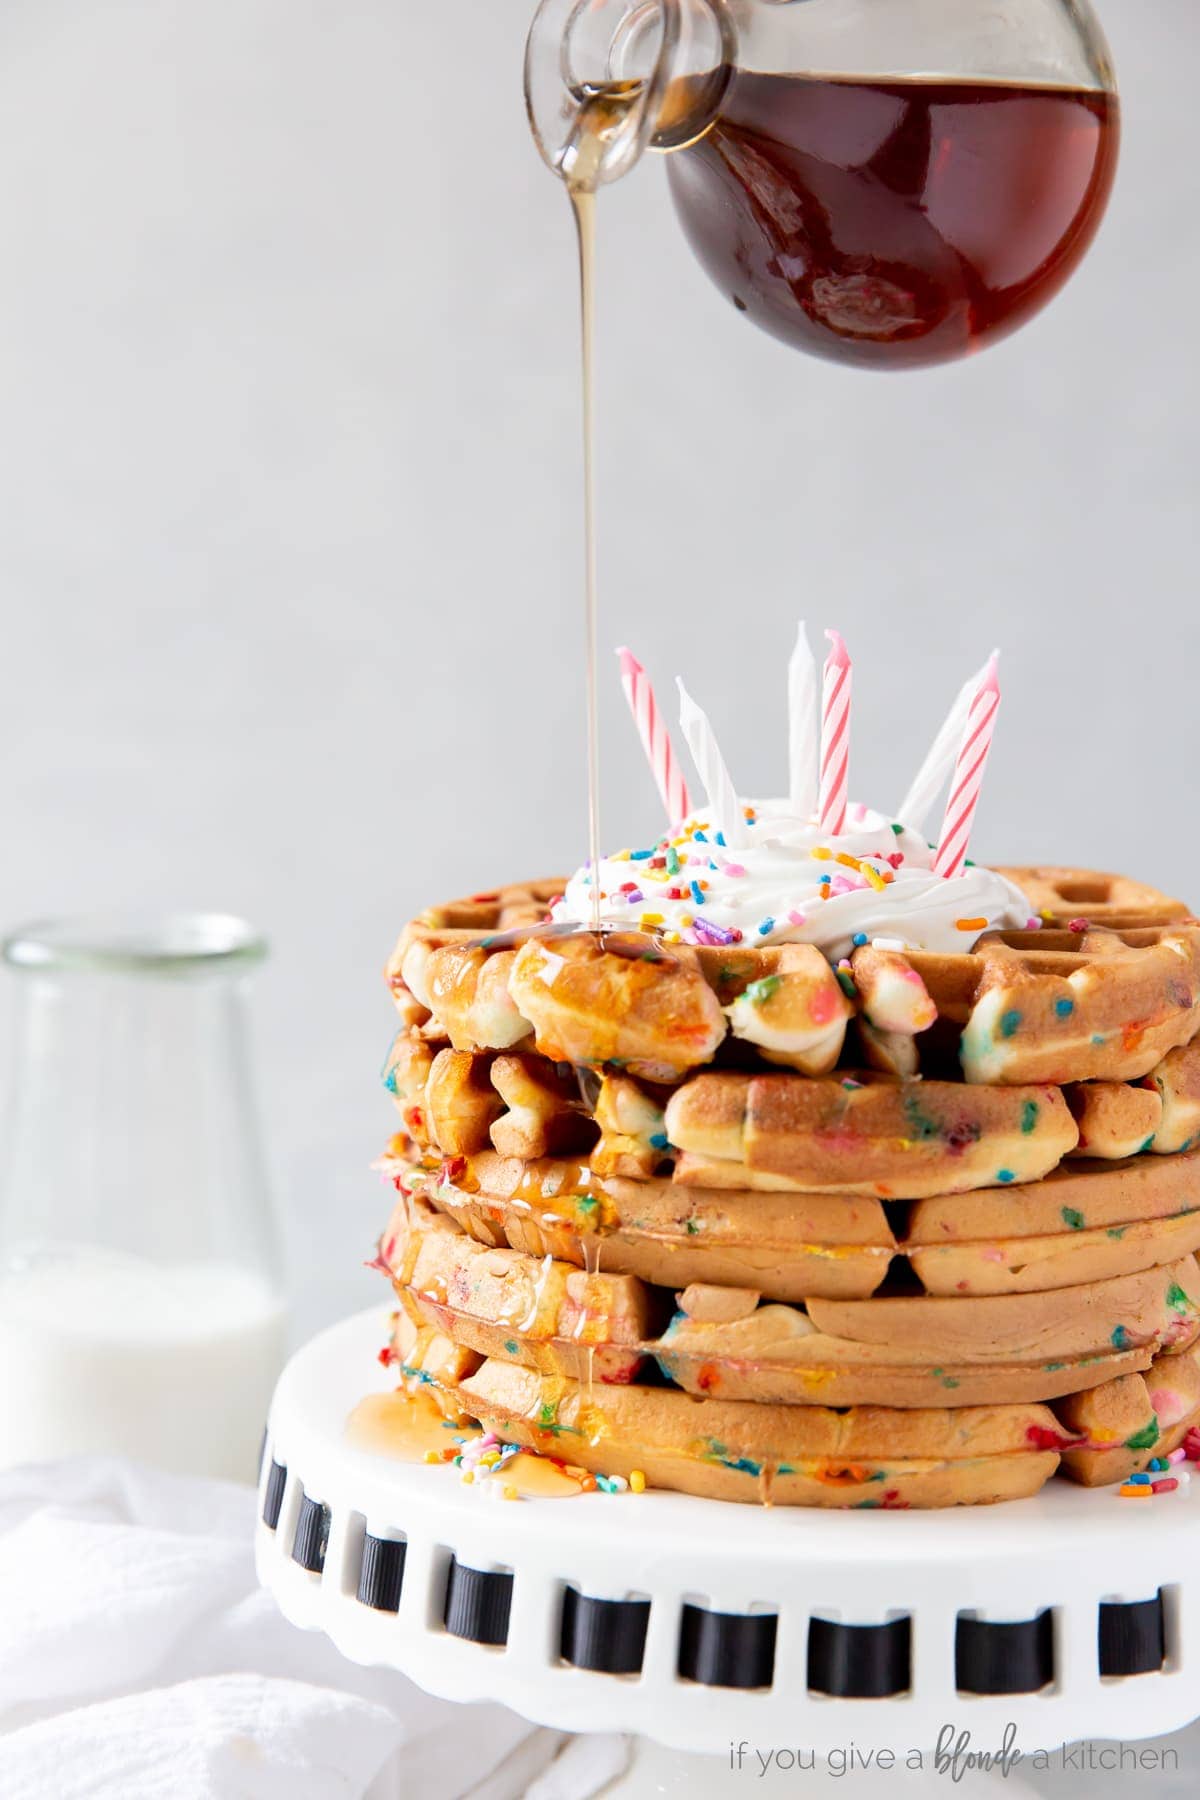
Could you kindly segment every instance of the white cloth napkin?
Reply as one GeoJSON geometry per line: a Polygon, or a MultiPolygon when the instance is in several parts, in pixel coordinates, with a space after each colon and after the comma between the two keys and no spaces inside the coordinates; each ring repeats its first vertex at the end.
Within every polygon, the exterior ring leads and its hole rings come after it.
{"type": "Polygon", "coordinates": [[[400,1675],[347,1663],[323,1636],[290,1627],[255,1581],[252,1547],[256,1496],[247,1488],[156,1473],[115,1459],[83,1459],[0,1474],[0,1795],[29,1800],[393,1800],[416,1795],[484,1800],[591,1796],[621,1771],[627,1757],[624,1739],[571,1739],[534,1727],[497,1705],[458,1706],[429,1697],[400,1675]]]}

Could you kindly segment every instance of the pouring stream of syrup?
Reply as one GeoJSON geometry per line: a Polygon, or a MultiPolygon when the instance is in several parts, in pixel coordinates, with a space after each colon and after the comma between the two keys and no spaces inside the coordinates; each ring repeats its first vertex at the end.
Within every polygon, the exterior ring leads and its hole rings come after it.
{"type": "Polygon", "coordinates": [[[595,357],[595,202],[608,145],[640,94],[640,82],[616,82],[581,90],[579,114],[573,139],[561,168],[577,231],[580,290],[581,352],[581,394],[584,500],[586,703],[589,856],[591,872],[592,926],[599,931],[600,798],[597,651],[598,576],[596,500],[595,357]]]}
{"type": "Polygon", "coordinates": [[[585,619],[588,840],[591,875],[592,925],[600,929],[600,896],[598,880],[600,861],[599,799],[599,736],[597,682],[597,623],[598,575],[596,520],[594,364],[595,259],[595,191],[570,184],[568,190],[578,236],[580,286],[585,564],[585,619]]]}

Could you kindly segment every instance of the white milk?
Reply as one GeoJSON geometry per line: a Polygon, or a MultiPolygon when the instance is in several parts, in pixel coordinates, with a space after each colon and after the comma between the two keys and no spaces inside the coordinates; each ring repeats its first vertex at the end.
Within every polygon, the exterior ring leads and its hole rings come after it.
{"type": "Polygon", "coordinates": [[[267,1406],[285,1350],[285,1312],[279,1297],[258,1277],[238,1268],[215,1266],[160,1267],[144,1260],[100,1250],[40,1258],[0,1269],[0,1467],[83,1453],[118,1453],[177,1472],[253,1481],[267,1406]]]}

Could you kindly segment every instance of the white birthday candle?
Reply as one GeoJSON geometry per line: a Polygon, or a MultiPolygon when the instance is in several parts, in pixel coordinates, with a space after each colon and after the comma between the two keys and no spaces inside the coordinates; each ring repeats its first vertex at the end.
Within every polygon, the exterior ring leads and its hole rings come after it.
{"type": "Polygon", "coordinates": [[[680,696],[680,723],[705,792],[714,827],[720,829],[729,848],[743,848],[749,840],[742,807],[707,716],[690,697],[681,679],[676,678],[680,696]]]}
{"type": "Polygon", "coordinates": [[[897,812],[897,818],[916,832],[922,832],[939,794],[954,767],[973,697],[986,670],[986,666],[964,683],[946,719],[941,727],[897,812]]]}
{"type": "Polygon", "coordinates": [[[820,728],[817,668],[807,637],[805,624],[801,621],[795,648],[788,668],[790,798],[792,811],[798,819],[809,820],[816,810],[820,728]]]}

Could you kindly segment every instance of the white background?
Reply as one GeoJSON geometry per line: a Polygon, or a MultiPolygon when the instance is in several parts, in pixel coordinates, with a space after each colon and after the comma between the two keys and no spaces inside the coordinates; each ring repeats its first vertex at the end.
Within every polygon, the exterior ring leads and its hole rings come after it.
{"type": "MultiPolygon", "coordinates": [[[[271,933],[276,955],[257,997],[266,1104],[301,1330],[378,1293],[360,1267],[387,1203],[366,1167],[392,1124],[376,1075],[391,1029],[379,968],[404,918],[431,900],[578,863],[583,851],[575,287],[567,205],[528,141],[519,92],[526,0],[6,0],[0,19],[0,723],[5,919],[121,903],[240,909],[271,933]]],[[[1200,894],[1200,837],[1190,808],[1195,696],[1196,333],[1200,302],[1200,9],[1194,0],[1101,0],[1125,94],[1126,141],[1116,197],[1098,246],[1067,293],[1034,325],[969,365],[909,376],[864,376],[798,357],[741,322],[690,263],[653,162],[602,198],[602,644],[632,643],[665,689],[678,670],[713,717],[742,791],[778,790],[784,777],[783,665],[798,614],[843,628],[856,659],[855,794],[893,805],[961,678],[1000,642],[1007,698],[975,847],[985,857],[1119,866],[1173,890],[1200,894]]],[[[655,800],[610,671],[604,694],[606,837],[626,843],[657,824],[655,800]]]]}

